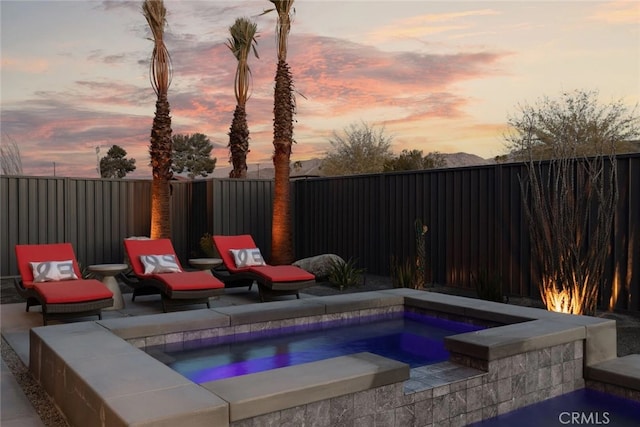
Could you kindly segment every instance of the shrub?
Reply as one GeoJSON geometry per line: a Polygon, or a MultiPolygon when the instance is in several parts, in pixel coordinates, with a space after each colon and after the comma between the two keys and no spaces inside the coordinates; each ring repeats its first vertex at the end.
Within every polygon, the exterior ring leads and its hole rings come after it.
{"type": "Polygon", "coordinates": [[[392,257],[391,266],[391,275],[394,288],[410,288],[417,289],[419,285],[419,274],[411,258],[407,258],[404,262],[398,260],[394,257],[392,257]]]}
{"type": "Polygon", "coordinates": [[[199,243],[200,249],[205,256],[209,258],[215,258],[217,253],[213,243],[212,235],[209,233],[205,233],[200,239],[199,243]]]}
{"type": "Polygon", "coordinates": [[[330,259],[329,282],[336,286],[341,290],[346,288],[360,285],[361,277],[365,270],[357,267],[355,259],[351,258],[347,261],[345,261],[334,259],[330,259]]]}

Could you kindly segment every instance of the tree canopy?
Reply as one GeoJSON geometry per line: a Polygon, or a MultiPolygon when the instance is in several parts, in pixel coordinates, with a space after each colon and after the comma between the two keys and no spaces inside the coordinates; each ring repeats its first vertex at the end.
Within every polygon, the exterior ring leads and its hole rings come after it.
{"type": "Polygon", "coordinates": [[[405,149],[406,150],[402,150],[401,154],[387,161],[384,165],[384,171],[397,171],[420,170],[436,168],[441,167],[445,167],[447,163],[445,158],[440,152],[431,152],[424,156],[422,150],[417,150],[415,149],[410,151],[405,149]]]}
{"type": "Polygon", "coordinates": [[[340,133],[334,132],[329,141],[332,147],[327,153],[322,162],[322,170],[325,175],[348,175],[370,173],[378,173],[383,171],[385,163],[393,158],[391,147],[392,137],[385,134],[384,127],[376,128],[365,122],[351,124],[340,133]]]}
{"type": "Polygon", "coordinates": [[[125,177],[129,172],[133,172],[136,168],[136,159],[126,159],[127,152],[124,149],[117,145],[113,145],[108,151],[106,155],[100,159],[100,174],[102,178],[116,178],[120,179],[125,177]]]}
{"type": "Polygon", "coordinates": [[[638,151],[638,141],[640,137],[639,118],[636,113],[637,107],[630,109],[620,100],[602,104],[598,101],[598,91],[576,90],[562,93],[558,99],[543,97],[533,104],[519,104],[516,112],[508,118],[509,132],[505,137],[507,147],[515,160],[540,159],[563,157],[575,157],[638,151]]]}
{"type": "Polygon", "coordinates": [[[180,173],[187,172],[189,178],[193,179],[197,176],[205,177],[215,169],[217,158],[211,158],[211,153],[213,146],[209,139],[206,135],[199,133],[195,133],[191,135],[187,134],[176,134],[172,136],[173,150],[172,159],[173,157],[172,170],[176,173],[180,173]]]}

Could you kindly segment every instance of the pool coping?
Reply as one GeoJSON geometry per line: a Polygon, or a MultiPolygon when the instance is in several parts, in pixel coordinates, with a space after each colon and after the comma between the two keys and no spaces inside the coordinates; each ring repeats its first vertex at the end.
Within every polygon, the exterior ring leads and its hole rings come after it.
{"type": "MultiPolygon", "coordinates": [[[[236,393],[249,378],[225,380],[216,384],[196,385],[142,351],[143,347],[206,338],[219,335],[255,332],[276,327],[303,325],[311,319],[331,320],[402,310],[407,307],[454,316],[462,316],[507,325],[448,337],[445,342],[453,361],[486,370],[488,362],[565,343],[584,341],[584,366],[592,366],[615,358],[616,329],[614,320],[559,314],[537,309],[410,289],[392,289],[378,291],[160,314],[33,328],[30,332],[30,370],[73,425],[154,426],[173,425],[177,422],[192,425],[210,425],[213,418],[221,427],[260,413],[248,411],[247,394],[236,393]]],[[[326,399],[366,389],[404,382],[408,371],[377,357],[363,356],[370,359],[366,370],[352,357],[345,365],[345,370],[330,383],[323,386],[320,398],[326,399]],[[348,371],[357,371],[351,380],[348,371]]],[[[250,396],[261,413],[283,410],[286,394],[300,389],[300,385],[288,384],[289,374],[305,369],[307,391],[323,380],[322,363],[338,362],[331,359],[265,373],[259,377],[264,384],[279,384],[278,392],[250,396]]]]}

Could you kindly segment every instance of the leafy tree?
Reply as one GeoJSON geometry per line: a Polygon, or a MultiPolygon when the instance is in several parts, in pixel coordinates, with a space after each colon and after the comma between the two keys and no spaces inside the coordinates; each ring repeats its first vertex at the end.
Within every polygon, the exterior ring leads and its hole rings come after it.
{"type": "Polygon", "coordinates": [[[135,164],[136,160],[126,158],[127,153],[124,149],[117,145],[113,145],[108,151],[106,156],[102,157],[100,160],[100,174],[102,178],[124,178],[129,172],[133,172],[136,168],[135,164]]]}
{"type": "Polygon", "coordinates": [[[341,135],[334,131],[333,135],[329,140],[332,148],[326,155],[322,162],[323,173],[330,176],[339,175],[347,175],[382,172],[386,163],[392,160],[393,156],[390,150],[392,137],[385,135],[384,128],[376,129],[364,122],[358,124],[354,123],[345,128],[341,135]]]}
{"type": "Polygon", "coordinates": [[[446,167],[446,159],[440,152],[431,152],[424,156],[422,150],[412,150],[410,151],[405,149],[396,157],[388,161],[384,165],[384,171],[397,171],[420,170],[442,167],[446,167]]]}
{"type": "Polygon", "coordinates": [[[598,92],[578,90],[575,91],[562,93],[559,99],[542,98],[532,105],[526,104],[518,105],[518,112],[508,118],[509,132],[505,137],[507,146],[515,160],[544,159],[563,157],[581,157],[605,153],[637,151],[637,146],[632,142],[640,137],[640,119],[636,114],[637,106],[630,111],[621,100],[602,105],[598,101],[598,92]]]}
{"type": "Polygon", "coordinates": [[[291,28],[293,0],[269,0],[276,8],[265,11],[265,13],[275,10],[278,15],[276,30],[278,63],[275,79],[274,102],[274,137],[273,141],[274,149],[273,159],[275,176],[274,181],[274,191],[272,225],[272,256],[271,263],[276,264],[290,264],[293,260],[293,249],[291,215],[290,184],[290,158],[293,141],[293,117],[295,113],[295,104],[293,80],[291,71],[287,61],[288,37],[291,28]]]}
{"type": "Polygon", "coordinates": [[[238,62],[235,78],[234,90],[237,103],[229,133],[229,146],[231,161],[233,167],[229,174],[229,178],[246,178],[247,170],[246,158],[249,151],[249,131],[247,123],[246,102],[249,97],[249,84],[251,73],[248,63],[248,57],[251,50],[258,59],[256,36],[257,25],[246,18],[238,18],[229,29],[231,36],[226,43],[238,62]]]}
{"type": "Polygon", "coordinates": [[[547,309],[575,314],[594,314],[598,299],[598,292],[605,278],[606,264],[609,254],[615,209],[618,199],[617,174],[615,153],[638,136],[638,118],[619,101],[602,106],[597,103],[597,92],[576,91],[562,94],[560,100],[543,99],[533,106],[520,106],[519,114],[508,119],[513,131],[506,138],[516,159],[526,159],[527,172],[520,179],[524,211],[529,224],[532,257],[536,260],[540,271],[539,290],[547,309]]]}
{"type": "Polygon", "coordinates": [[[171,81],[172,71],[170,56],[164,41],[164,28],[166,24],[166,9],[162,0],[145,0],[141,8],[152,33],[154,45],[150,66],[150,78],[151,84],[157,96],[156,109],[151,132],[150,143],[150,152],[152,171],[152,190],[151,201],[152,205],[151,218],[151,230],[150,235],[151,239],[171,238],[170,215],[170,181],[173,175],[171,170],[172,160],[172,150],[170,106],[167,95],[171,81]]]}
{"type": "Polygon", "coordinates": [[[173,163],[172,168],[173,172],[178,173],[188,172],[188,178],[193,179],[197,176],[205,177],[215,169],[217,158],[211,158],[211,153],[213,146],[209,139],[203,134],[199,133],[191,134],[177,134],[172,136],[173,154],[173,163]]]}

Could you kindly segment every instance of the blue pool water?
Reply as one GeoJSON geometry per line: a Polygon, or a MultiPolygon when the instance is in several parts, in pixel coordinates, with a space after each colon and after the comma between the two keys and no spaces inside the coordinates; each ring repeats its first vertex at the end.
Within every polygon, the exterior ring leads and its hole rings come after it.
{"type": "Polygon", "coordinates": [[[576,391],[569,393],[541,402],[480,422],[470,425],[474,427],[509,427],[514,426],[521,427],[588,426],[635,427],[640,426],[640,402],[633,401],[590,389],[581,389],[576,391]]]}
{"type": "MultiPolygon", "coordinates": [[[[444,337],[451,335],[483,329],[479,326],[430,317],[407,311],[391,318],[370,317],[358,324],[344,325],[344,321],[307,326],[305,331],[299,332],[300,327],[288,328],[256,334],[237,335],[216,340],[210,345],[174,351],[167,347],[148,349],[149,354],[153,355],[184,376],[197,383],[232,377],[362,352],[369,352],[406,363],[413,367],[435,363],[447,360],[449,355],[444,346],[444,337]]],[[[185,348],[190,347],[189,343],[185,343],[185,348]]]]}

